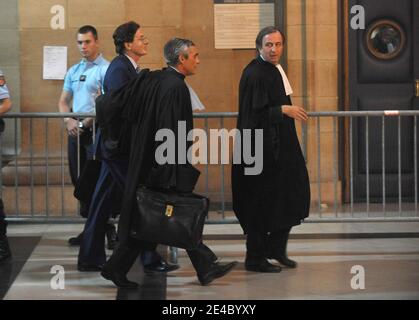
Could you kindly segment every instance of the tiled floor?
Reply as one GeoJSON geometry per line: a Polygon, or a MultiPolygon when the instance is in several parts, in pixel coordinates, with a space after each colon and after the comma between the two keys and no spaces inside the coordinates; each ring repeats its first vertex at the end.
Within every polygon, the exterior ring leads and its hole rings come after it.
{"type": "MultiPolygon", "coordinates": [[[[245,271],[243,263],[245,246],[243,240],[213,240],[205,241],[223,261],[236,260],[240,262],[238,267],[226,276],[205,287],[200,286],[190,261],[183,250],[179,250],[178,257],[181,268],[167,275],[143,275],[140,265],[135,264],[129,275],[130,279],[140,283],[140,289],[126,292],[119,290],[95,272],[81,273],[76,270],[78,249],[68,246],[66,241],[71,236],[78,234],[83,226],[77,224],[65,225],[11,225],[8,230],[14,253],[14,260],[0,267],[0,295],[3,291],[3,299],[45,299],[108,300],[120,299],[217,300],[328,299],[419,299],[419,238],[400,237],[394,239],[390,234],[419,233],[419,222],[407,223],[372,223],[316,224],[308,223],[294,229],[289,245],[289,256],[299,262],[298,269],[284,269],[280,274],[260,274],[245,271]],[[51,281],[56,274],[51,273],[52,266],[60,266],[64,268],[65,290],[55,290],[51,288],[51,281]],[[351,282],[359,283],[360,273],[350,273],[353,266],[361,266],[365,274],[365,289],[352,289],[351,282]],[[360,239],[344,238],[345,234],[366,236],[360,239]],[[378,233],[391,238],[377,238],[373,236],[378,233]]],[[[213,235],[222,234],[233,234],[240,235],[240,228],[234,225],[226,226],[206,226],[205,233],[213,235]]]]}

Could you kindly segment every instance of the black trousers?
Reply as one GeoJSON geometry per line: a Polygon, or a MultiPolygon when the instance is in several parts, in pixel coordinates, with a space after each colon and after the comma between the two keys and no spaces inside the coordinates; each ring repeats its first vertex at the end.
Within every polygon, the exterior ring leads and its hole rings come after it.
{"type": "Polygon", "coordinates": [[[291,227],[287,227],[273,232],[268,233],[254,232],[250,232],[247,234],[246,249],[247,247],[246,259],[246,263],[253,264],[258,264],[262,260],[274,255],[274,256],[286,254],[286,250],[289,234],[291,230],[291,227]]]}
{"type": "MultiPolygon", "coordinates": [[[[94,150],[94,146],[92,142],[92,132],[86,131],[80,135],[80,142],[78,145],[78,138],[68,135],[68,156],[69,170],[72,183],[75,186],[78,178],[81,171],[85,165],[88,159],[93,159],[94,150]],[[80,171],[79,173],[78,166],[78,160],[80,161],[80,171]],[[78,152],[80,152],[79,154],[80,158],[78,159],[78,152]]],[[[89,208],[89,204],[84,203],[80,202],[80,213],[82,217],[87,217],[89,208]]]]}
{"type": "MultiPolygon", "coordinates": [[[[146,250],[150,251],[155,249],[157,245],[136,240],[131,238],[120,243],[106,264],[105,268],[109,269],[115,272],[126,275],[129,271],[138,256],[142,251],[146,250]]],[[[187,253],[198,275],[204,274],[208,272],[212,264],[217,260],[217,256],[212,252],[213,251],[201,242],[197,249],[191,250],[187,250],[187,253]]]]}

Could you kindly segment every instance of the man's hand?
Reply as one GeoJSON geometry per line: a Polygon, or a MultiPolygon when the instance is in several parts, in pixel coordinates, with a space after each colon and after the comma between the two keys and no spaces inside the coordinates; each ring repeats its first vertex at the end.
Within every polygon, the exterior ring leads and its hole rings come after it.
{"type": "Polygon", "coordinates": [[[101,95],[102,95],[102,90],[100,85],[99,84],[97,91],[95,95],[95,99],[101,95]]]}
{"type": "Polygon", "coordinates": [[[0,99],[0,115],[2,115],[6,113],[10,110],[12,106],[12,102],[11,102],[10,98],[6,98],[4,99],[0,99]]]}
{"type": "Polygon", "coordinates": [[[69,135],[75,137],[77,137],[77,134],[80,133],[80,134],[83,133],[83,129],[79,128],[78,127],[78,121],[72,118],[68,118],[68,119],[66,122],[66,127],[69,135]]]}
{"type": "Polygon", "coordinates": [[[306,111],[301,107],[298,106],[284,105],[283,104],[282,109],[283,114],[285,114],[290,117],[297,120],[306,122],[308,120],[308,116],[306,111]]]}

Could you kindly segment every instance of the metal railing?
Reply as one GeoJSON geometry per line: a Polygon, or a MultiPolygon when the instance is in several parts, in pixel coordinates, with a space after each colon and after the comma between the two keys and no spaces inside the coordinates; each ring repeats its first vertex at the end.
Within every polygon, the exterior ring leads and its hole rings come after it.
{"type": "MultiPolygon", "coordinates": [[[[417,151],[418,145],[417,118],[419,111],[385,110],[387,111],[325,112],[315,112],[309,113],[310,117],[316,118],[317,162],[317,177],[316,181],[318,193],[317,201],[317,219],[310,219],[314,221],[327,221],[332,220],[347,221],[389,221],[419,221],[418,202],[418,176],[417,151]],[[333,150],[332,154],[334,195],[333,210],[328,217],[323,214],[321,186],[321,134],[321,118],[333,118],[333,124],[332,134],[333,140],[333,150]],[[394,147],[387,148],[386,133],[387,122],[397,120],[397,152],[390,154],[390,158],[397,159],[397,183],[398,187],[397,204],[391,203],[387,200],[386,186],[391,182],[386,181],[388,176],[386,162],[389,151],[393,152],[394,147]],[[401,124],[404,117],[412,120],[411,136],[407,136],[414,142],[410,146],[413,156],[411,167],[414,177],[412,182],[407,186],[410,190],[410,198],[404,201],[402,186],[402,159],[403,155],[401,151],[402,143],[401,124]],[[339,175],[338,160],[339,156],[338,149],[338,121],[340,121],[340,135],[346,135],[346,146],[349,152],[347,159],[349,163],[348,168],[349,183],[348,204],[338,205],[337,190],[339,175]],[[370,151],[371,143],[371,136],[380,137],[381,149],[381,202],[375,201],[379,204],[371,204],[371,159],[374,155],[376,159],[378,154],[372,155],[370,151]],[[355,168],[354,162],[365,160],[365,200],[360,204],[355,202],[354,182],[355,168]],[[373,119],[381,121],[380,132],[371,133],[370,125],[373,119]],[[355,148],[365,152],[365,158],[361,159],[355,156],[355,148]],[[359,128],[364,123],[365,127],[365,135],[363,138],[359,128]],[[354,126],[357,126],[358,138],[356,142],[354,138],[354,126]],[[358,145],[364,138],[365,150],[358,145]]],[[[344,169],[339,174],[344,175],[344,169]]]]}
{"type": "MultiPolygon", "coordinates": [[[[51,221],[60,222],[82,221],[77,214],[79,209],[78,202],[72,198],[73,190],[68,169],[67,153],[64,149],[67,144],[67,140],[63,118],[72,117],[78,120],[88,117],[95,117],[95,114],[75,113],[10,113],[3,115],[3,119],[12,119],[7,121],[6,128],[13,131],[12,135],[0,137],[0,161],[2,165],[2,171],[0,175],[0,181],[1,185],[0,194],[4,201],[8,219],[13,220],[35,222],[51,221]],[[52,171],[55,171],[54,183],[51,183],[52,171]],[[51,193],[61,201],[57,204],[56,199],[52,199],[51,193]],[[50,207],[52,200],[55,204],[54,208],[50,207]],[[4,200],[5,188],[8,197],[4,200]],[[59,148],[51,149],[51,144],[55,146],[59,148]],[[44,206],[39,205],[43,200],[44,206]],[[11,196],[14,201],[10,201],[11,196]],[[8,181],[5,185],[4,180],[8,181]]],[[[78,173],[80,173],[80,153],[78,149],[78,173]]],[[[77,145],[80,145],[80,138],[78,137],[77,145]]]]}
{"type": "MultiPolygon", "coordinates": [[[[363,112],[310,112],[306,130],[298,130],[302,141],[308,141],[302,148],[305,154],[310,175],[312,193],[311,214],[307,222],[384,221],[419,221],[418,204],[417,149],[417,118],[419,111],[367,111],[363,112]],[[376,165],[378,155],[371,153],[371,139],[381,142],[381,202],[371,198],[371,176],[377,178],[377,173],[371,174],[371,161],[373,157],[376,165]],[[403,165],[406,161],[402,152],[402,145],[407,145],[402,139],[402,122],[409,118],[411,130],[409,138],[413,163],[408,164],[412,169],[412,176],[407,184],[403,182],[403,165]],[[389,159],[397,162],[397,185],[398,195],[395,203],[389,201],[387,194],[389,189],[387,168],[389,159]],[[365,168],[364,179],[363,201],[356,200],[359,193],[359,183],[354,183],[359,174],[355,171],[361,161],[365,168]],[[395,153],[394,145],[388,147],[388,121],[394,126],[395,118],[397,122],[397,149],[395,153]],[[365,145],[365,160],[355,159],[361,150],[361,144],[365,145]],[[381,123],[380,132],[371,132],[371,124],[376,125],[378,119],[381,123]],[[365,138],[359,134],[362,125],[365,130],[365,138]],[[409,189],[409,197],[404,196],[406,185],[409,189]],[[328,152],[324,152],[324,147],[328,147],[328,152]]],[[[8,119],[9,133],[5,143],[4,138],[0,138],[0,146],[4,154],[0,154],[0,161],[7,163],[0,175],[1,190],[0,195],[5,197],[5,207],[9,219],[28,221],[69,222],[82,221],[77,214],[77,201],[71,197],[73,189],[69,177],[66,151],[65,153],[66,135],[62,118],[69,117],[83,118],[94,117],[94,114],[34,113],[6,114],[2,117],[8,119]],[[19,126],[22,132],[19,136],[19,126]]],[[[203,176],[197,191],[206,194],[212,201],[211,212],[207,224],[222,224],[237,223],[232,211],[229,166],[225,164],[213,165],[207,164],[202,167],[203,176]]],[[[200,113],[194,115],[195,126],[206,130],[223,128],[234,129],[237,113],[200,113]]]]}

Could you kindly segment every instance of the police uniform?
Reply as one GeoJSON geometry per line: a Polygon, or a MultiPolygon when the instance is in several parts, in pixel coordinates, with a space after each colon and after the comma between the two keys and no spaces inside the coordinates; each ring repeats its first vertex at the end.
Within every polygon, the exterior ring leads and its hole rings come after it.
{"type": "MultiPolygon", "coordinates": [[[[3,72],[0,69],[0,101],[10,98],[9,90],[8,90],[4,76],[3,72]]],[[[3,119],[0,119],[0,135],[4,130],[4,123],[3,119]]]]}
{"type": "MultiPolygon", "coordinates": [[[[71,67],[65,76],[63,90],[70,93],[73,97],[72,112],[77,113],[95,113],[95,100],[98,90],[103,87],[103,82],[109,62],[100,54],[93,62],[83,59],[77,64],[71,67]]],[[[87,160],[93,158],[92,129],[83,128],[80,122],[80,128],[84,130],[80,137],[80,149],[78,146],[78,138],[68,135],[68,157],[70,174],[73,185],[75,185],[79,174],[77,165],[78,161],[78,148],[80,153],[80,170],[83,168],[87,160]]],[[[81,216],[87,216],[88,208],[88,204],[82,204],[81,211],[81,216]]]]}
{"type": "MultiPolygon", "coordinates": [[[[6,230],[7,224],[5,218],[4,207],[2,199],[0,197],[0,262],[6,260],[11,257],[11,253],[6,234],[6,230]]],[[[2,104],[4,99],[10,99],[10,95],[6,83],[3,72],[0,69],[0,104],[2,104]]],[[[2,139],[1,136],[4,130],[4,121],[0,117],[0,139],[2,139]]]]}
{"type": "Polygon", "coordinates": [[[7,99],[5,98],[10,98],[9,92],[5,81],[3,72],[0,69],[0,100],[7,99]]]}
{"type": "MultiPolygon", "coordinates": [[[[10,96],[9,91],[7,87],[3,72],[0,69],[0,105],[2,102],[2,100],[6,99],[10,99],[10,96]]],[[[1,198],[0,200],[0,221],[4,221],[5,217],[3,206],[3,202],[1,198]]],[[[4,120],[0,118],[0,134],[1,136],[4,130],[4,120]]]]}

